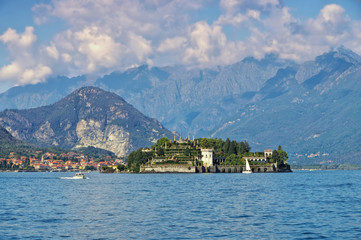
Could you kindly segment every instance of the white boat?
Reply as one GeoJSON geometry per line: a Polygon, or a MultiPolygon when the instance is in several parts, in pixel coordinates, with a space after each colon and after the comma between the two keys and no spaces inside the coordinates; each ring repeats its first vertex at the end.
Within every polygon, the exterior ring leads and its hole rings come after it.
{"type": "Polygon", "coordinates": [[[86,178],[84,174],[85,173],[78,172],[78,174],[77,172],[73,178],[76,179],[85,179],[86,178]]]}
{"type": "Polygon", "coordinates": [[[245,171],[241,172],[247,174],[252,173],[252,171],[249,164],[248,159],[246,159],[246,167],[245,171]]]}

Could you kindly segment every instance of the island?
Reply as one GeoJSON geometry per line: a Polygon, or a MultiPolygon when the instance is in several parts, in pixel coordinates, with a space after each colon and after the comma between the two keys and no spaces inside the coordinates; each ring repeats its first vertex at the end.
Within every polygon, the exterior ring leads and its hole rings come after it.
{"type": "Polygon", "coordinates": [[[191,139],[188,137],[184,139],[181,138],[172,140],[165,138],[160,138],[154,145],[149,148],[142,148],[129,154],[127,166],[125,166],[119,171],[124,171],[142,173],[243,173],[246,169],[246,163],[249,162],[250,170],[254,173],[292,172],[290,166],[287,162],[288,156],[280,145],[276,150],[267,149],[262,152],[250,152],[251,148],[246,141],[238,142],[227,138],[227,140],[207,138],[191,139]]]}

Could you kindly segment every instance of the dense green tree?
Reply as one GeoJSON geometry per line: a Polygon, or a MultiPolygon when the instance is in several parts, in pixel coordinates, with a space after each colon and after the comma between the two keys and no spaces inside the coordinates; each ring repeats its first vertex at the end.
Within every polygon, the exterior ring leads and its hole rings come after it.
{"type": "Polygon", "coordinates": [[[272,154],[272,162],[276,163],[277,161],[277,164],[280,160],[280,158],[277,150],[274,150],[272,154]]]}
{"type": "Polygon", "coordinates": [[[245,144],[245,148],[246,152],[250,152],[251,148],[247,141],[245,141],[244,144],[245,144]]]}
{"type": "Polygon", "coordinates": [[[152,157],[152,153],[147,152],[143,152],[140,148],[139,150],[133,152],[129,154],[128,159],[128,169],[131,171],[135,172],[139,172],[140,170],[140,165],[145,163],[152,157]]]}
{"type": "Polygon", "coordinates": [[[281,164],[285,164],[288,158],[288,156],[286,152],[282,150],[278,150],[277,152],[279,157],[279,163],[281,164]]]}
{"type": "Polygon", "coordinates": [[[201,149],[202,148],[210,148],[211,146],[211,145],[208,139],[206,138],[202,138],[200,142],[201,149]]]}
{"type": "Polygon", "coordinates": [[[247,142],[245,141],[244,143],[243,141],[239,143],[238,152],[240,154],[244,154],[250,152],[251,148],[247,142]]]}
{"type": "Polygon", "coordinates": [[[119,171],[124,171],[126,168],[127,167],[123,164],[119,164],[118,163],[117,168],[119,171]]]}
{"type": "Polygon", "coordinates": [[[237,145],[238,145],[236,141],[234,140],[232,141],[231,141],[228,152],[228,154],[237,154],[237,145]]]}
{"type": "Polygon", "coordinates": [[[170,139],[169,139],[165,137],[159,139],[158,140],[155,145],[155,147],[160,148],[165,148],[170,146],[171,144],[171,143],[170,139]]]}
{"type": "Polygon", "coordinates": [[[227,156],[225,160],[224,165],[242,165],[245,163],[242,160],[241,156],[238,156],[234,154],[230,154],[232,155],[227,156]]]}
{"type": "Polygon", "coordinates": [[[230,146],[230,142],[229,138],[227,138],[223,146],[223,152],[228,154],[230,146]]]}
{"type": "Polygon", "coordinates": [[[164,156],[164,149],[160,147],[158,147],[157,150],[157,155],[160,156],[164,156]]]}
{"type": "Polygon", "coordinates": [[[218,139],[216,139],[214,146],[215,151],[217,152],[221,152],[223,149],[224,141],[220,138],[218,139]]]}

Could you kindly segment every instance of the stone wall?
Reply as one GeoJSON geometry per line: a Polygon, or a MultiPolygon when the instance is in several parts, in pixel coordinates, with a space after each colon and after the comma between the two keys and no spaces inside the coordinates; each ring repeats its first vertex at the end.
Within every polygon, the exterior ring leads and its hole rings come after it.
{"type": "MultiPolygon", "coordinates": [[[[245,170],[245,166],[235,165],[216,165],[208,167],[200,166],[193,166],[184,164],[153,164],[149,165],[145,165],[141,166],[140,172],[143,173],[241,173],[245,170]]],[[[252,173],[266,173],[279,172],[275,164],[270,165],[251,165],[252,173]]]]}
{"type": "Polygon", "coordinates": [[[156,164],[152,165],[146,165],[141,167],[140,172],[143,173],[196,173],[196,167],[194,166],[189,165],[173,164],[156,164]]]}
{"type": "MultiPolygon", "coordinates": [[[[199,173],[241,173],[245,170],[245,166],[233,165],[214,165],[216,166],[207,167],[199,166],[196,168],[196,172],[199,173]]],[[[278,170],[274,164],[272,165],[252,165],[250,166],[253,173],[262,173],[277,172],[278,170]]]]}

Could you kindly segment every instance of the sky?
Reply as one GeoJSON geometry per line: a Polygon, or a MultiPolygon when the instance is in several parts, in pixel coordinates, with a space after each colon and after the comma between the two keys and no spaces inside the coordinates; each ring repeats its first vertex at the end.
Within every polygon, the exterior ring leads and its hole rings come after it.
{"type": "Polygon", "coordinates": [[[43,82],[50,77],[61,75],[69,77],[83,75],[96,77],[144,64],[152,66],[183,65],[187,67],[207,68],[234,63],[250,56],[260,59],[271,53],[277,54],[280,58],[302,62],[313,59],[317,56],[338,47],[343,46],[361,55],[361,0],[198,0],[80,0],[0,0],[0,93],[13,86],[43,82]]]}

